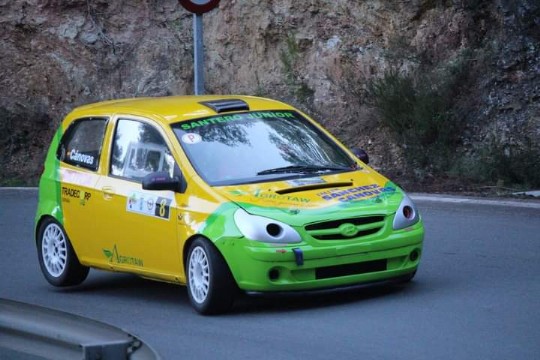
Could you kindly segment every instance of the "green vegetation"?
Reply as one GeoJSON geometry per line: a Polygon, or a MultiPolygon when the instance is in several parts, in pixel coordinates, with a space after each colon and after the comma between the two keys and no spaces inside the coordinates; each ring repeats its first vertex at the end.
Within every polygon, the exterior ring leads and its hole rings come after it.
{"type": "Polygon", "coordinates": [[[475,158],[464,158],[455,166],[455,172],[460,175],[473,180],[483,183],[491,183],[495,182],[498,186],[506,186],[522,188],[540,188],[540,145],[528,136],[524,134],[519,145],[510,145],[494,138],[488,141],[475,158]]]}
{"type": "Polygon", "coordinates": [[[300,74],[297,70],[297,65],[300,55],[299,47],[293,35],[289,35],[286,40],[286,48],[280,52],[280,59],[282,63],[286,83],[289,87],[292,93],[299,101],[304,102],[308,101],[313,96],[314,92],[306,83],[301,80],[300,74]]]}
{"type": "Polygon", "coordinates": [[[494,178],[499,179],[511,184],[523,184],[529,187],[535,188],[540,187],[540,146],[529,143],[525,148],[514,148],[508,149],[496,143],[490,152],[490,156],[486,157],[480,164],[485,164],[486,171],[491,171],[492,175],[487,179],[494,178]]]}
{"type": "Polygon", "coordinates": [[[452,155],[460,143],[460,139],[464,129],[464,117],[454,108],[454,103],[466,74],[464,63],[464,57],[429,74],[411,74],[401,73],[394,69],[386,72],[383,77],[374,81],[370,84],[368,92],[375,106],[379,110],[382,123],[391,130],[398,142],[406,148],[406,159],[412,168],[428,168],[435,173],[446,172],[451,165],[452,155]]]}
{"type": "Polygon", "coordinates": [[[466,154],[462,151],[461,140],[465,134],[467,114],[460,109],[458,100],[466,96],[466,89],[469,72],[467,64],[472,55],[466,50],[454,61],[429,72],[402,73],[395,69],[388,71],[380,78],[373,81],[369,86],[368,93],[374,105],[378,109],[382,125],[390,129],[397,143],[405,148],[404,155],[409,169],[408,173],[422,176],[426,171],[436,176],[441,175],[457,176],[477,183],[490,184],[502,184],[515,187],[540,187],[540,144],[534,138],[534,131],[526,131],[515,135],[511,145],[495,134],[488,139],[483,146],[472,153],[466,154]]]}
{"type": "Polygon", "coordinates": [[[295,69],[295,65],[298,59],[299,55],[299,50],[298,45],[295,40],[293,36],[288,36],[286,40],[286,48],[280,52],[280,59],[282,63],[285,75],[285,79],[288,85],[294,85],[298,76],[298,75],[295,69]]]}

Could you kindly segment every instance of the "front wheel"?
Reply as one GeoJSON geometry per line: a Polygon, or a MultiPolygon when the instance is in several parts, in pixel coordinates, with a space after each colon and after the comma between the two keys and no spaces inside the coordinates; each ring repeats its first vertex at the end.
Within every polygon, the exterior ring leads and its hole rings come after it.
{"type": "Polygon", "coordinates": [[[78,285],[86,279],[89,271],[88,267],[81,265],[64,230],[61,225],[54,220],[50,219],[46,219],[41,225],[39,230],[37,242],[39,263],[43,274],[48,282],[53,285],[58,287],[78,285]]]}
{"type": "Polygon", "coordinates": [[[190,302],[197,312],[205,315],[222,313],[227,311],[232,307],[237,287],[229,270],[228,266],[221,255],[213,245],[205,239],[197,238],[191,245],[188,253],[187,262],[187,286],[190,302]]]}

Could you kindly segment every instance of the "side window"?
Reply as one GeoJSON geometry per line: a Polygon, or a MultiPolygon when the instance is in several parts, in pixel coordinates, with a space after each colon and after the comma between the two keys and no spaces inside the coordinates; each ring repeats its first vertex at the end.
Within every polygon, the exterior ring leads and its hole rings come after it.
{"type": "Polygon", "coordinates": [[[82,167],[90,170],[97,171],[99,164],[99,159],[105,131],[107,123],[107,119],[103,118],[90,118],[77,120],[71,124],[61,139],[57,153],[57,158],[61,161],[71,165],[82,167]]]}
{"type": "Polygon", "coordinates": [[[140,181],[145,176],[153,172],[163,171],[168,172],[172,177],[174,168],[174,161],[173,157],[160,133],[151,125],[138,121],[123,119],[119,119],[113,141],[113,149],[111,157],[111,166],[110,171],[111,175],[126,178],[131,180],[140,181]]]}

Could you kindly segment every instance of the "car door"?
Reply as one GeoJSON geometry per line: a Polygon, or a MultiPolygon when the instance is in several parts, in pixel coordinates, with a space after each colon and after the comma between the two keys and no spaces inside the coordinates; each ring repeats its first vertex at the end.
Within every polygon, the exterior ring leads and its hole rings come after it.
{"type": "Polygon", "coordinates": [[[98,181],[99,201],[103,204],[102,211],[98,217],[98,225],[95,230],[99,233],[101,262],[113,270],[123,270],[138,273],[165,280],[175,281],[181,269],[181,258],[177,236],[177,211],[174,191],[150,191],[142,189],[141,182],[145,175],[158,171],[173,172],[176,164],[163,131],[160,127],[146,119],[119,117],[115,123],[115,130],[109,147],[108,170],[98,181]]]}
{"type": "Polygon", "coordinates": [[[92,231],[95,227],[95,215],[98,209],[94,200],[96,196],[95,186],[99,178],[100,158],[108,119],[99,117],[76,119],[67,129],[59,144],[56,155],[60,163],[59,169],[61,208],[63,225],[79,258],[84,264],[88,259],[88,252],[93,241],[92,231]]]}

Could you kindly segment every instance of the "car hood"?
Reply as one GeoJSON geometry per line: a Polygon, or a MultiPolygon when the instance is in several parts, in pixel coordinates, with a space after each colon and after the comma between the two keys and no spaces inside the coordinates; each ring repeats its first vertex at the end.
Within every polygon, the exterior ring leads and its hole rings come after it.
{"type": "Polygon", "coordinates": [[[279,181],[252,184],[227,186],[213,188],[219,193],[251,214],[265,216],[294,225],[300,226],[315,221],[371,215],[389,215],[395,212],[404,196],[402,190],[383,176],[368,168],[349,172],[323,176],[304,177],[279,181]]]}

